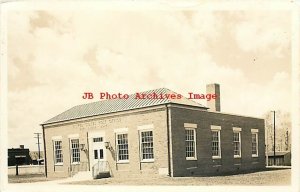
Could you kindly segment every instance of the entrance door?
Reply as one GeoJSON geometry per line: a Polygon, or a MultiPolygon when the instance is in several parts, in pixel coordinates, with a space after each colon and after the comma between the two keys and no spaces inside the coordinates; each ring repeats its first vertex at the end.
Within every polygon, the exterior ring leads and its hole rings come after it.
{"type": "Polygon", "coordinates": [[[93,144],[92,142],[92,153],[93,165],[99,162],[100,161],[106,161],[106,155],[105,151],[106,153],[104,142],[104,137],[102,136],[98,136],[100,137],[93,137],[92,140],[93,144]]]}
{"type": "Polygon", "coordinates": [[[106,161],[106,150],[104,142],[105,142],[105,133],[103,132],[90,132],[89,135],[89,154],[90,164],[91,170],[93,166],[100,163],[100,164],[104,164],[106,161]]]}

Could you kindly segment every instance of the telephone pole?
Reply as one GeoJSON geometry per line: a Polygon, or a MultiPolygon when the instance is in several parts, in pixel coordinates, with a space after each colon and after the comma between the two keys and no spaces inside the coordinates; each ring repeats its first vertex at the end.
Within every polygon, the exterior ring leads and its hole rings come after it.
{"type": "Polygon", "coordinates": [[[275,126],[275,110],[271,112],[273,112],[273,119],[274,123],[273,121],[274,131],[274,162],[273,166],[275,166],[276,162],[276,155],[275,157],[276,153],[275,150],[276,152],[276,146],[275,133],[276,133],[275,126]]]}
{"type": "Polygon", "coordinates": [[[38,146],[38,166],[39,164],[39,160],[41,159],[40,152],[40,143],[41,145],[40,140],[41,137],[39,136],[43,133],[33,133],[36,134],[36,137],[33,138],[37,138],[37,143],[36,143],[38,146]]]}

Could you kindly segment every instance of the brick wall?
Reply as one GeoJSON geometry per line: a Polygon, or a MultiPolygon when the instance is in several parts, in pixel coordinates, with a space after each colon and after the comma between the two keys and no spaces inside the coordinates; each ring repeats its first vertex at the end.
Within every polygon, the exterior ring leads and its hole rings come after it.
{"type": "MultiPolygon", "coordinates": [[[[168,145],[167,112],[165,106],[159,106],[150,108],[135,110],[107,115],[76,120],[45,127],[48,172],[48,176],[63,177],[70,176],[71,163],[70,160],[70,148],[68,135],[79,134],[80,144],[84,144],[88,147],[90,143],[88,139],[88,134],[97,131],[101,131],[105,133],[105,141],[111,142],[112,150],[106,150],[107,160],[109,163],[114,177],[156,176],[159,174],[167,175],[169,171],[168,154],[168,145]],[[153,124],[154,156],[154,162],[144,163],[140,161],[139,134],[138,126],[153,124]],[[116,163],[116,151],[115,134],[114,129],[119,129],[122,128],[128,128],[129,163],[116,163]],[[61,135],[63,144],[63,160],[64,162],[62,166],[55,166],[53,160],[53,148],[52,137],[61,135]]],[[[264,120],[260,119],[240,116],[175,107],[177,105],[171,105],[170,111],[169,115],[171,119],[170,124],[171,126],[172,156],[171,160],[173,169],[173,176],[184,176],[214,174],[233,173],[241,171],[263,169],[265,165],[264,120]],[[185,134],[184,123],[188,123],[197,124],[196,132],[197,138],[197,160],[186,160],[185,155],[185,134]],[[221,126],[221,159],[212,159],[211,152],[211,125],[216,125],[221,126]],[[233,127],[239,127],[242,129],[241,134],[241,141],[242,145],[241,154],[241,158],[234,158],[233,151],[233,127]],[[258,136],[259,142],[258,157],[252,157],[251,152],[251,129],[259,129],[258,136]]],[[[81,151],[81,165],[88,164],[89,158],[88,151],[81,151]]]]}
{"type": "Polygon", "coordinates": [[[203,111],[179,108],[177,107],[171,107],[172,129],[172,153],[174,172],[174,176],[206,175],[215,174],[232,173],[241,171],[261,169],[265,167],[265,163],[264,120],[253,118],[226,114],[203,111]],[[186,160],[185,155],[185,132],[184,123],[192,123],[197,124],[196,132],[197,138],[196,137],[197,160],[186,160]],[[211,125],[216,125],[221,126],[221,159],[212,159],[211,144],[211,125]],[[241,135],[241,158],[234,158],[233,149],[233,127],[238,127],[242,128],[241,135]],[[258,157],[252,157],[251,148],[251,129],[259,129],[258,138],[258,153],[259,153],[258,157]]]}
{"type": "MultiPolygon", "coordinates": [[[[99,131],[103,131],[105,134],[105,141],[111,142],[112,150],[106,149],[107,160],[109,163],[114,176],[124,177],[142,175],[155,175],[159,174],[160,170],[164,170],[168,168],[167,136],[167,123],[165,106],[161,106],[148,109],[138,110],[128,112],[118,113],[111,115],[104,115],[99,118],[87,118],[84,120],[77,120],[70,123],[62,123],[55,125],[45,127],[47,159],[47,168],[49,177],[66,177],[70,176],[71,163],[70,160],[70,148],[68,135],[79,134],[80,144],[85,144],[87,147],[90,143],[87,138],[87,133],[99,131]],[[153,123],[153,134],[154,156],[155,161],[148,163],[140,163],[139,135],[138,126],[148,125],[153,123]],[[116,146],[114,129],[118,129],[121,128],[128,128],[129,163],[116,164],[116,146]],[[63,156],[63,165],[59,166],[54,165],[52,137],[62,136],[63,156]]],[[[88,152],[81,151],[80,162],[88,162],[88,152]]]]}

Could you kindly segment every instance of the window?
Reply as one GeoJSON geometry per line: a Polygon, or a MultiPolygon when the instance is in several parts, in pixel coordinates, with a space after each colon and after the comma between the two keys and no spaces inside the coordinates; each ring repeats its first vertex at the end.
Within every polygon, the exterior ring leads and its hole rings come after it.
{"type": "Polygon", "coordinates": [[[234,131],[233,133],[233,137],[234,153],[234,157],[241,157],[241,135],[239,131],[234,131]]]}
{"type": "Polygon", "coordinates": [[[195,159],[196,157],[196,133],[195,129],[187,129],[186,127],[185,132],[185,141],[186,155],[186,159],[195,159]]]}
{"type": "Polygon", "coordinates": [[[118,156],[117,154],[118,160],[119,161],[127,161],[129,160],[128,145],[128,134],[117,134],[117,150],[118,156]]]}
{"type": "Polygon", "coordinates": [[[97,138],[93,138],[93,142],[103,142],[103,137],[95,137],[97,138]]]}
{"type": "Polygon", "coordinates": [[[141,140],[140,144],[141,152],[141,160],[152,160],[154,159],[153,146],[153,131],[141,131],[140,134],[141,140]]]}
{"type": "Polygon", "coordinates": [[[79,139],[71,139],[71,157],[72,163],[79,163],[80,161],[80,154],[79,143],[79,139]]]}
{"type": "Polygon", "coordinates": [[[103,149],[98,149],[100,150],[94,150],[94,158],[95,160],[100,159],[104,159],[104,156],[103,149]]]}
{"type": "Polygon", "coordinates": [[[252,157],[257,157],[258,155],[258,133],[256,133],[252,132],[252,157]]]}
{"type": "Polygon", "coordinates": [[[212,156],[214,158],[221,158],[221,154],[220,139],[220,130],[212,130],[212,156]]]}
{"type": "Polygon", "coordinates": [[[55,141],[54,142],[54,156],[55,164],[62,164],[63,162],[62,146],[62,141],[58,140],[57,140],[55,141]]]}

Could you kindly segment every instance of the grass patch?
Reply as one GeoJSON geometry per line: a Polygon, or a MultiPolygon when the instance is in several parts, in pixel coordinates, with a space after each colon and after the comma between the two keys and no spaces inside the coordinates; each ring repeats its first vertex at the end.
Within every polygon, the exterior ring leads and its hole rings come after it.
{"type": "Polygon", "coordinates": [[[49,181],[54,179],[52,179],[46,178],[44,174],[25,174],[27,175],[23,174],[25,175],[9,175],[8,178],[8,183],[30,183],[44,181],[49,181]]]}

